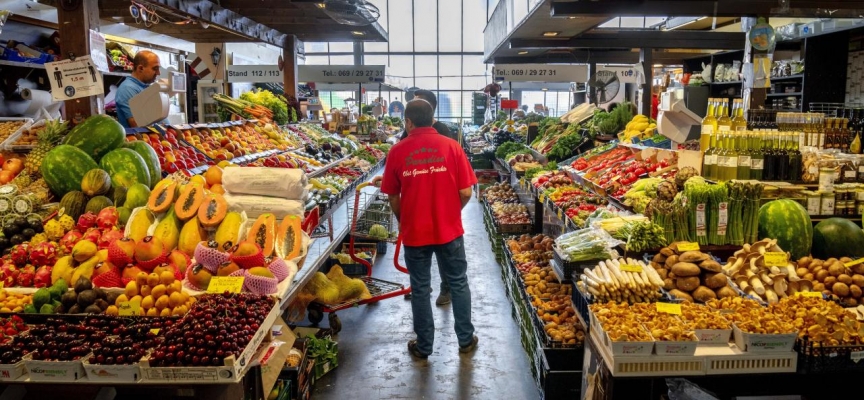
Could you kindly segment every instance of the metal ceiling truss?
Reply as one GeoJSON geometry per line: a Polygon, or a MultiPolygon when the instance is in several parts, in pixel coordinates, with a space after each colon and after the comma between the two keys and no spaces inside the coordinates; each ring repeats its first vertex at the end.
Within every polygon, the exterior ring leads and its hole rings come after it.
{"type": "Polygon", "coordinates": [[[551,17],[569,17],[606,15],[623,16],[731,16],[757,16],[827,18],[861,18],[864,14],[864,1],[846,0],[700,0],[607,0],[595,1],[582,0],[570,2],[552,2],[551,7],[551,17]]]}

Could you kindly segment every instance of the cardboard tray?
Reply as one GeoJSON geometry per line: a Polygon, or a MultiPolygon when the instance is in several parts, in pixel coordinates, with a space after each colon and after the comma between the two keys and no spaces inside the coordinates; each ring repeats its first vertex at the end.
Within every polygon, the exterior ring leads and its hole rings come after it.
{"type": "Polygon", "coordinates": [[[123,365],[107,365],[91,364],[85,359],[82,363],[83,368],[89,381],[96,382],[127,383],[137,383],[142,377],[139,364],[123,365]]]}
{"type": "Polygon", "coordinates": [[[743,332],[733,322],[733,335],[736,346],[743,351],[764,353],[767,352],[792,352],[794,346],[797,338],[797,333],[783,334],[758,334],[743,332]]]}
{"type": "Polygon", "coordinates": [[[590,335],[591,339],[596,345],[595,347],[613,376],[618,377],[647,377],[654,376],[661,377],[684,376],[696,376],[705,375],[705,364],[704,359],[693,357],[660,356],[648,354],[649,357],[641,356],[613,354],[608,347],[604,346],[598,335],[599,331],[592,331],[590,335]]]}
{"type": "MultiPolygon", "coordinates": [[[[85,377],[85,372],[81,360],[75,361],[40,361],[32,360],[28,354],[23,361],[31,382],[73,382],[85,377]]],[[[87,356],[81,358],[84,360],[87,356]]]]}
{"type": "Polygon", "coordinates": [[[655,354],[659,356],[693,356],[699,343],[698,339],[691,341],[656,341],[654,344],[655,354]]]}
{"type": "Polygon", "coordinates": [[[214,367],[149,367],[149,356],[145,356],[139,363],[142,377],[144,381],[153,382],[213,383],[235,383],[240,381],[253,360],[258,348],[270,334],[271,327],[279,316],[281,312],[278,306],[278,302],[274,302],[273,307],[254,335],[252,340],[237,357],[229,357],[224,360],[224,366],[214,367]]]}
{"type": "Polygon", "coordinates": [[[714,344],[725,344],[729,343],[732,333],[732,329],[696,329],[695,332],[699,341],[699,345],[714,344]]]}
{"type": "Polygon", "coordinates": [[[16,380],[26,373],[24,361],[22,360],[15,364],[0,364],[0,381],[12,381],[16,380]]]}

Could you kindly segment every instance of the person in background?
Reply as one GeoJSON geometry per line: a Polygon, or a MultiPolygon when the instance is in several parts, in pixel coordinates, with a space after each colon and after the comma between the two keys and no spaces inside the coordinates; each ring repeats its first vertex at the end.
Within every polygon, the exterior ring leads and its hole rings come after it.
{"type": "Polygon", "coordinates": [[[158,56],[154,53],[146,50],[142,50],[137,53],[133,59],[133,70],[130,77],[126,78],[118,87],[115,99],[118,120],[124,128],[138,127],[138,125],[134,119],[128,102],[135,96],[141,92],[154,82],[159,75],[160,63],[158,56]]]}
{"type": "Polygon", "coordinates": [[[388,110],[389,113],[391,117],[398,113],[400,117],[402,116],[404,109],[404,105],[397,99],[399,98],[394,98],[394,101],[390,103],[388,110]]]}
{"type": "Polygon", "coordinates": [[[464,152],[458,143],[441,135],[432,127],[434,111],[433,106],[421,97],[409,102],[405,114],[405,123],[408,137],[395,145],[389,152],[380,191],[388,195],[392,211],[399,222],[405,251],[405,260],[409,273],[412,292],[411,300],[414,330],[418,338],[408,342],[408,352],[415,357],[425,360],[432,353],[435,329],[430,299],[431,291],[431,258],[434,253],[440,270],[447,280],[452,299],[456,333],[460,352],[469,353],[476,349],[478,341],[471,319],[471,297],[467,276],[467,262],[464,243],[461,210],[470,201],[473,185],[477,183],[477,179],[464,152]]]}

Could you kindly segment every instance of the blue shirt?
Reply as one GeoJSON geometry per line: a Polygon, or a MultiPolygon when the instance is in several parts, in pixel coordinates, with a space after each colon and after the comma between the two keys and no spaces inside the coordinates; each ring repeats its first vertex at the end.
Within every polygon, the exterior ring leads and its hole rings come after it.
{"type": "Polygon", "coordinates": [[[404,107],[402,103],[397,100],[392,102],[391,102],[389,106],[389,110],[388,110],[390,114],[397,113],[401,113],[404,111],[404,107]]]}
{"type": "Polygon", "coordinates": [[[123,81],[118,88],[115,98],[117,117],[121,125],[125,128],[129,128],[128,119],[133,117],[129,104],[130,99],[140,93],[149,86],[131,76],[123,81]]]}

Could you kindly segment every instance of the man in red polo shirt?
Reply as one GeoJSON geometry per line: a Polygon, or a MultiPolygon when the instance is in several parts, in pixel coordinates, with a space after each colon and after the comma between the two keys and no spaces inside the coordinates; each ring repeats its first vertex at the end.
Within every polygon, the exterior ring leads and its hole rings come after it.
{"type": "Polygon", "coordinates": [[[433,107],[424,99],[415,99],[408,103],[405,110],[405,124],[408,137],[395,145],[388,154],[381,189],[389,198],[392,210],[399,221],[412,290],[411,302],[416,340],[409,341],[408,350],[414,356],[425,360],[432,352],[434,336],[434,320],[430,301],[431,287],[431,256],[435,255],[441,272],[449,283],[457,336],[461,353],[473,352],[478,342],[471,319],[471,300],[467,277],[467,265],[463,237],[461,210],[471,199],[473,185],[478,181],[468,160],[458,143],[440,134],[433,128],[433,107]]]}

